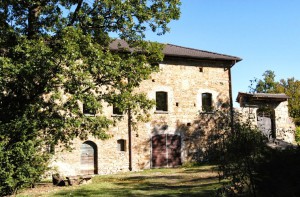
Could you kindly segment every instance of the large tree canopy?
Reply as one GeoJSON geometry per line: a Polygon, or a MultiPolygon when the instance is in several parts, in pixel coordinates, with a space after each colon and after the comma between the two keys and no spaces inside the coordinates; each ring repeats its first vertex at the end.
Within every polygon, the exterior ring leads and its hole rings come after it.
{"type": "Polygon", "coordinates": [[[180,14],[180,0],[49,0],[8,0],[0,2],[0,147],[1,151],[0,158],[0,189],[9,193],[22,185],[35,181],[43,170],[42,165],[34,165],[48,160],[46,156],[41,159],[34,159],[43,156],[41,149],[47,145],[51,146],[59,143],[69,145],[70,141],[76,137],[84,139],[90,134],[103,139],[109,137],[104,131],[114,122],[102,113],[104,103],[115,105],[123,111],[130,109],[137,118],[143,118],[142,114],[151,108],[153,102],[149,101],[145,95],[134,91],[141,81],[149,77],[152,72],[157,70],[156,66],[151,66],[163,59],[161,44],[142,41],[146,30],[150,30],[160,35],[165,33],[169,30],[167,25],[171,20],[178,19],[180,14]],[[110,38],[111,33],[126,41],[133,50],[122,49],[117,52],[109,50],[110,38]],[[21,162],[28,168],[18,173],[19,179],[15,173],[21,162]],[[96,116],[88,116],[83,113],[83,105],[86,111],[98,114],[96,116]],[[19,149],[26,149],[23,157],[16,157],[19,149]],[[31,173],[35,169],[39,169],[37,173],[31,173]],[[30,158],[25,156],[30,153],[30,158]]]}

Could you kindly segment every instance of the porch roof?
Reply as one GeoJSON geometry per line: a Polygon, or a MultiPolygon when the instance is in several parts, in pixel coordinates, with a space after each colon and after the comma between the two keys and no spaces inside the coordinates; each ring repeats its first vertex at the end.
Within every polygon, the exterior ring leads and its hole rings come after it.
{"type": "Polygon", "coordinates": [[[236,102],[240,103],[241,107],[242,106],[247,103],[248,104],[250,104],[254,102],[280,102],[288,100],[289,97],[286,94],[282,93],[276,93],[278,94],[272,93],[249,93],[239,92],[237,98],[236,97],[236,102]]]}

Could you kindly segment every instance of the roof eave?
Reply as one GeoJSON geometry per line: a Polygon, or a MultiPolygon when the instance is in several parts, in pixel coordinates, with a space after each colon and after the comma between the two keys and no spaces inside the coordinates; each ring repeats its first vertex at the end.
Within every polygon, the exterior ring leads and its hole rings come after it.
{"type": "Polygon", "coordinates": [[[236,63],[242,61],[242,59],[237,57],[235,58],[233,57],[232,59],[226,58],[219,58],[203,57],[199,57],[184,55],[175,55],[169,54],[165,54],[164,53],[165,57],[169,57],[184,58],[192,59],[197,60],[208,60],[223,61],[228,61],[232,62],[232,61],[236,63]]]}

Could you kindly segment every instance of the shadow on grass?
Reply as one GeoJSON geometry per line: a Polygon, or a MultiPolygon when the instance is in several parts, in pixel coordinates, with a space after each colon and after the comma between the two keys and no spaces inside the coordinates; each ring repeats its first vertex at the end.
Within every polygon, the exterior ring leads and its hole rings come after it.
{"type": "Polygon", "coordinates": [[[193,173],[208,172],[216,172],[218,171],[218,167],[213,167],[209,169],[197,168],[192,168],[186,169],[185,168],[184,173],[193,173]]]}
{"type": "Polygon", "coordinates": [[[71,191],[61,191],[52,196],[80,196],[84,197],[97,196],[116,197],[114,196],[123,197],[128,197],[151,196],[162,197],[166,196],[183,197],[189,196],[190,197],[213,196],[215,188],[220,185],[214,183],[208,184],[204,184],[200,186],[170,186],[163,184],[153,184],[145,183],[138,186],[122,188],[113,188],[109,189],[105,188],[99,188],[99,190],[89,189],[83,188],[79,190],[71,191]],[[211,187],[213,189],[207,189],[211,187]]]}
{"type": "MultiPolygon", "coordinates": [[[[70,190],[60,191],[52,196],[103,196],[113,197],[146,196],[162,197],[166,196],[175,197],[180,197],[189,196],[193,197],[206,196],[213,196],[216,189],[221,185],[218,180],[218,177],[214,174],[208,174],[212,171],[210,167],[209,169],[197,171],[197,173],[191,174],[191,172],[184,169],[174,169],[174,172],[170,172],[169,168],[163,175],[152,174],[148,172],[143,175],[131,173],[121,175],[109,176],[101,176],[95,177],[92,184],[86,185],[79,187],[74,190],[70,190]],[[205,173],[205,176],[202,174],[205,173]]],[[[164,171],[160,172],[164,173],[164,171]]]]}

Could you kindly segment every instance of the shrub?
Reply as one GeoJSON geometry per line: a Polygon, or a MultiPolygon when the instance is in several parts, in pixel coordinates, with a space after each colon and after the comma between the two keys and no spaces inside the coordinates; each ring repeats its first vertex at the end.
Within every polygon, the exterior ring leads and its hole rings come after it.
{"type": "Polygon", "coordinates": [[[297,148],[289,148],[285,150],[269,149],[264,155],[263,160],[259,161],[257,166],[255,170],[256,174],[256,179],[254,180],[259,196],[295,196],[300,196],[300,187],[299,189],[300,181],[300,167],[300,151],[299,147],[297,148]]]}
{"type": "Polygon", "coordinates": [[[46,171],[47,167],[47,154],[42,152],[38,147],[38,143],[30,140],[26,141],[25,140],[21,140],[11,145],[6,142],[0,142],[0,191],[1,195],[6,195],[15,194],[19,189],[23,187],[34,186],[34,182],[35,183],[40,180],[42,174],[46,171]]]}
{"type": "MultiPolygon", "coordinates": [[[[269,147],[266,145],[267,140],[258,130],[250,126],[252,124],[244,123],[239,123],[234,125],[233,131],[228,133],[221,143],[218,144],[220,154],[219,165],[219,171],[222,179],[227,179],[228,181],[223,187],[218,190],[218,196],[284,196],[300,196],[300,190],[299,188],[300,182],[299,178],[300,174],[300,147],[296,148],[292,146],[283,150],[269,147]]],[[[299,128],[297,128],[297,132],[299,133],[299,128]]]]}
{"type": "Polygon", "coordinates": [[[252,195],[255,196],[256,190],[255,182],[254,182],[256,174],[255,171],[257,163],[263,155],[264,150],[266,147],[265,145],[266,139],[261,133],[261,132],[254,128],[248,123],[236,123],[232,131],[228,131],[222,142],[219,145],[220,156],[219,165],[219,170],[221,175],[220,179],[227,179],[228,181],[221,190],[222,195],[230,195],[230,196],[240,194],[252,195]]]}
{"type": "Polygon", "coordinates": [[[25,115],[22,119],[13,121],[6,123],[0,122],[0,195],[6,195],[15,194],[20,188],[28,186],[33,186],[35,182],[39,181],[42,175],[47,169],[48,164],[49,156],[48,152],[44,150],[45,145],[44,140],[37,136],[38,131],[34,129],[35,122],[31,121],[25,115]]]}

